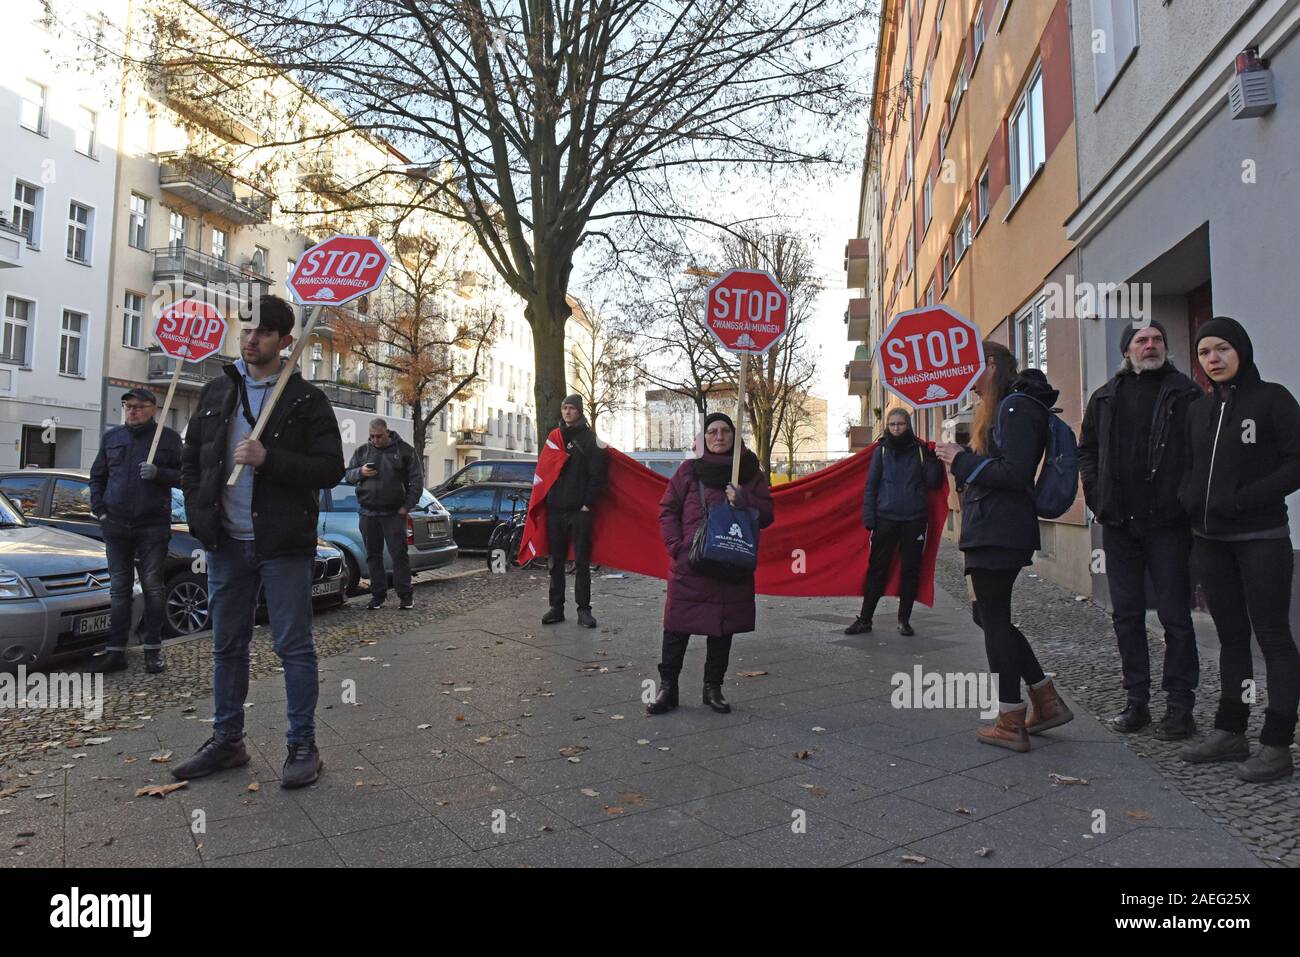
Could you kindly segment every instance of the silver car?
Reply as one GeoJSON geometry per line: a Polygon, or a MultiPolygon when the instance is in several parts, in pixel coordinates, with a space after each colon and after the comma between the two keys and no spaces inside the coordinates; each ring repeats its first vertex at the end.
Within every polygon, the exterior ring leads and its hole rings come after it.
{"type": "MultiPolygon", "coordinates": [[[[29,524],[18,509],[0,492],[0,669],[13,670],[19,665],[42,669],[63,659],[85,655],[103,646],[110,633],[110,579],[105,546],[99,541],[51,527],[29,524]]],[[[132,633],[143,615],[143,592],[137,580],[133,585],[132,633]]]]}

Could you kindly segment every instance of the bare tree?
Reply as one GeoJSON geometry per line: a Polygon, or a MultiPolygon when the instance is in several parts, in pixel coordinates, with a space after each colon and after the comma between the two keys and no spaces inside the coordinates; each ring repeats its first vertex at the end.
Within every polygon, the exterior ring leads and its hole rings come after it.
{"type": "Polygon", "coordinates": [[[637,369],[632,360],[632,335],[608,318],[604,308],[588,309],[578,302],[575,311],[580,310],[585,321],[580,321],[582,328],[578,335],[572,337],[569,355],[574,391],[583,398],[585,412],[593,431],[601,414],[620,412],[629,407],[632,393],[638,382],[637,369]]]}
{"type": "Polygon", "coordinates": [[[785,448],[787,456],[787,475],[793,478],[795,474],[795,461],[799,448],[815,437],[814,416],[809,404],[810,395],[804,390],[798,388],[792,396],[785,410],[779,432],[780,442],[785,448]]]}
{"type": "Polygon", "coordinates": [[[576,252],[595,238],[617,256],[626,249],[633,220],[709,220],[693,191],[682,189],[682,177],[704,169],[748,173],[761,169],[808,169],[839,161],[842,147],[856,138],[866,82],[859,41],[874,5],[863,0],[693,0],[667,4],[638,0],[301,0],[193,0],[246,42],[236,50],[202,41],[186,30],[171,31],[155,48],[155,58],[173,68],[188,60],[235,89],[245,77],[288,74],[307,92],[329,103],[338,122],[306,125],[291,136],[266,138],[248,148],[273,151],[289,142],[325,144],[333,137],[362,131],[396,147],[391,165],[352,178],[339,204],[392,202],[379,180],[416,173],[397,151],[414,158],[427,174],[411,201],[467,223],[497,272],[524,302],[535,342],[537,431],[544,435],[557,420],[565,385],[565,325],[571,313],[566,298],[576,252]]]}
{"type": "Polygon", "coordinates": [[[388,373],[400,402],[406,406],[412,422],[413,447],[423,459],[428,430],[436,415],[452,400],[467,401],[486,352],[493,343],[501,324],[500,315],[484,304],[452,316],[446,305],[472,277],[455,268],[449,251],[427,233],[405,234],[397,230],[385,240],[392,259],[382,293],[369,297],[369,312],[337,311],[330,323],[335,327],[337,345],[363,361],[388,373]]]}

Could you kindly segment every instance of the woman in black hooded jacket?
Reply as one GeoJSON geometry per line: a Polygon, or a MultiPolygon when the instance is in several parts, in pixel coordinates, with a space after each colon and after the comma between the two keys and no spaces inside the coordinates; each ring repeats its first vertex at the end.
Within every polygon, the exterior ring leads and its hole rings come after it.
{"type": "Polygon", "coordinates": [[[1196,356],[1215,389],[1189,406],[1187,431],[1192,462],[1179,487],[1179,500],[1190,516],[1194,533],[1193,570],[1203,589],[1220,641],[1221,696],[1212,733],[1201,743],[1182,752],[1188,762],[1238,761],[1237,776],[1255,782],[1284,778],[1294,773],[1290,747],[1295,733],[1300,692],[1300,659],[1289,624],[1293,564],[1286,496],[1300,487],[1300,406],[1285,386],[1263,381],[1255,365],[1251,340],[1242,325],[1230,317],[1216,317],[1197,329],[1196,356]],[[1250,640],[1252,627],[1265,659],[1268,693],[1259,751],[1251,758],[1246,735],[1253,674],[1250,640]]]}

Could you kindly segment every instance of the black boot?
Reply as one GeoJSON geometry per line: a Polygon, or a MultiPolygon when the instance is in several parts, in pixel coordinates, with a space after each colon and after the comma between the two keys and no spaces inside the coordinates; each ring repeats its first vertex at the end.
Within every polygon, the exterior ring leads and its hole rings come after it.
{"type": "Polygon", "coordinates": [[[859,615],[853,623],[844,630],[844,634],[849,635],[856,635],[872,631],[872,624],[869,618],[865,619],[859,615]]]}
{"type": "Polygon", "coordinates": [[[721,684],[712,684],[706,683],[703,688],[703,703],[717,713],[730,713],[731,707],[722,695],[721,684]]]}
{"type": "Polygon", "coordinates": [[[646,706],[647,714],[654,715],[666,713],[678,707],[678,686],[676,681],[661,680],[655,700],[646,706]]]}
{"type": "Polygon", "coordinates": [[[1151,717],[1148,705],[1144,703],[1130,701],[1120,714],[1110,719],[1109,724],[1112,729],[1121,733],[1133,733],[1142,729],[1151,724],[1151,717]]]}
{"type": "Polygon", "coordinates": [[[217,771],[235,768],[248,764],[250,757],[242,740],[233,742],[220,741],[214,737],[207,740],[194,755],[169,769],[176,780],[187,780],[205,776],[217,771]]]}
{"type": "Polygon", "coordinates": [[[107,674],[127,669],[126,651],[109,649],[100,654],[93,656],[90,663],[90,673],[107,674]]]}
{"type": "Polygon", "coordinates": [[[146,648],[144,653],[145,661],[145,669],[147,673],[154,674],[162,673],[166,667],[161,648],[156,649],[146,648]]]}
{"type": "Polygon", "coordinates": [[[552,606],[548,611],[541,619],[542,625],[548,625],[565,621],[565,615],[562,607],[558,608],[552,606]]]}
{"type": "Polygon", "coordinates": [[[300,743],[289,743],[288,754],[282,770],[281,787],[287,789],[300,788],[316,782],[324,765],[314,741],[300,743]]]}
{"type": "Polygon", "coordinates": [[[578,621],[581,626],[587,628],[597,628],[597,622],[589,609],[578,609],[578,621]]]}
{"type": "Polygon", "coordinates": [[[1169,741],[1185,740],[1194,736],[1197,730],[1191,708],[1182,705],[1172,704],[1167,707],[1165,716],[1154,730],[1153,734],[1158,740],[1169,741]]]}
{"type": "Polygon", "coordinates": [[[900,620],[898,623],[898,630],[901,635],[910,637],[914,635],[915,633],[909,621],[905,620],[900,620]]]}

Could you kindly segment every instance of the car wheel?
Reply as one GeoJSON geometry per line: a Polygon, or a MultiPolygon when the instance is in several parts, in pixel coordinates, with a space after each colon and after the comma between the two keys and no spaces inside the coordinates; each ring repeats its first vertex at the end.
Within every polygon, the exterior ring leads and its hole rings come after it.
{"type": "Polygon", "coordinates": [[[165,608],[165,630],[168,637],[173,637],[189,635],[207,629],[209,621],[208,588],[206,577],[185,571],[167,583],[164,596],[165,608]]]}
{"type": "Polygon", "coordinates": [[[360,573],[359,565],[350,553],[344,550],[344,557],[346,568],[346,581],[344,589],[344,595],[349,596],[357,594],[359,589],[360,573]]]}

